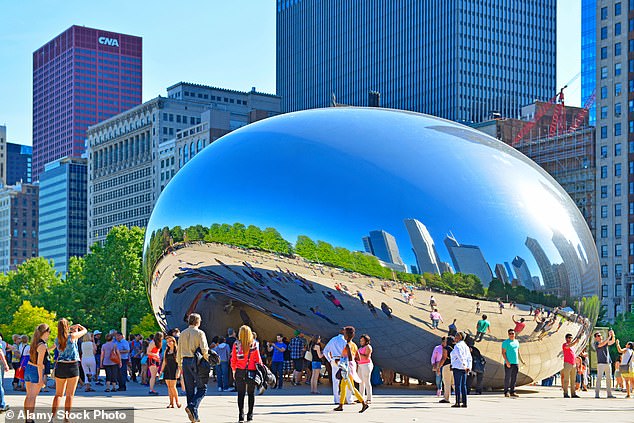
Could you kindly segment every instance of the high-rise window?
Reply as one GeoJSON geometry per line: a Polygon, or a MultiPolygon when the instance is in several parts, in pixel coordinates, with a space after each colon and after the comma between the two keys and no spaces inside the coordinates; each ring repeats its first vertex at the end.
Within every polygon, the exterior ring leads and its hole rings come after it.
{"type": "Polygon", "coordinates": [[[601,20],[606,20],[608,16],[608,8],[606,7],[602,7],[600,12],[601,20]]]}
{"type": "Polygon", "coordinates": [[[614,11],[615,16],[617,16],[621,15],[621,8],[622,10],[621,3],[619,2],[615,4],[615,9],[614,7],[615,13],[614,11]]]}

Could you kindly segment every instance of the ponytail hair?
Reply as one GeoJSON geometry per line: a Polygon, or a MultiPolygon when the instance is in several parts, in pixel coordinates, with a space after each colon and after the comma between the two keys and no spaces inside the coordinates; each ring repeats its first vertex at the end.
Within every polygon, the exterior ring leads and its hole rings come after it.
{"type": "Polygon", "coordinates": [[[58,330],[57,343],[59,351],[64,351],[66,348],[69,335],[70,331],[69,323],[67,319],[63,318],[58,321],[58,330]]]}
{"type": "Polygon", "coordinates": [[[35,329],[30,346],[30,352],[29,361],[34,364],[37,364],[37,349],[41,340],[43,334],[50,332],[50,327],[45,323],[38,325],[35,329]]]}

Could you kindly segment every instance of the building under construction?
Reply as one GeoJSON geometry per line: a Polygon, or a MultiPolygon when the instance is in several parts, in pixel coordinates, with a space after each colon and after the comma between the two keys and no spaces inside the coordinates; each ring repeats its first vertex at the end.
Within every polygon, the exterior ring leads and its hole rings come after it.
{"type": "Polygon", "coordinates": [[[564,188],[578,206],[596,239],[596,224],[594,216],[596,199],[595,128],[588,126],[587,108],[567,107],[549,102],[536,101],[535,103],[522,108],[522,119],[498,118],[472,126],[514,147],[541,166],[564,188]]]}

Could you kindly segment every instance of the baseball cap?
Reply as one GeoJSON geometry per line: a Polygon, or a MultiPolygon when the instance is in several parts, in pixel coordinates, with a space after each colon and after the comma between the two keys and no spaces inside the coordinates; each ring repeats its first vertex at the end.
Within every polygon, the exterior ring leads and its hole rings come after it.
{"type": "Polygon", "coordinates": [[[294,332],[294,336],[297,336],[302,333],[299,329],[296,329],[294,332]]]}
{"type": "Polygon", "coordinates": [[[103,332],[98,331],[100,330],[96,330],[92,333],[95,335],[101,334],[103,332]]]}

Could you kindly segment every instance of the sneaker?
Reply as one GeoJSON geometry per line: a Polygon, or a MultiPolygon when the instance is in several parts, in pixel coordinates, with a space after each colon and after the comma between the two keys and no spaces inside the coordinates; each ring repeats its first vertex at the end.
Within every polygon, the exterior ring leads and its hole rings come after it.
{"type": "Polygon", "coordinates": [[[510,395],[507,391],[507,393],[504,393],[505,398],[506,397],[510,397],[510,395]]]}
{"type": "Polygon", "coordinates": [[[613,395],[608,395],[607,398],[612,398],[610,399],[617,398],[613,395]]]}
{"type": "Polygon", "coordinates": [[[510,395],[511,397],[515,397],[515,398],[519,397],[519,395],[515,393],[511,393],[510,395]]]}
{"type": "Polygon", "coordinates": [[[462,404],[461,408],[462,407],[463,408],[467,408],[467,404],[466,403],[462,404]]]}
{"type": "Polygon", "coordinates": [[[342,405],[340,405],[332,410],[336,411],[343,411],[343,409],[342,405]]]}
{"type": "Polygon", "coordinates": [[[581,397],[576,394],[574,394],[570,397],[573,398],[579,398],[581,397]]]}
{"type": "Polygon", "coordinates": [[[369,408],[369,405],[367,403],[363,403],[363,405],[360,411],[359,412],[359,413],[363,413],[365,411],[369,408]]]}
{"type": "Polygon", "coordinates": [[[228,388],[223,390],[226,392],[235,392],[235,388],[234,387],[230,387],[228,388]]]}
{"type": "Polygon", "coordinates": [[[218,392],[222,392],[223,390],[223,388],[219,387],[217,388],[218,392]]]}
{"type": "Polygon", "coordinates": [[[599,399],[600,398],[599,394],[595,394],[595,399],[599,399]]]}
{"type": "Polygon", "coordinates": [[[563,396],[565,398],[570,398],[569,394],[568,393],[564,393],[563,396]]]}
{"type": "Polygon", "coordinates": [[[461,405],[457,403],[453,405],[452,404],[451,408],[460,408],[461,406],[461,405]]]}
{"type": "Polygon", "coordinates": [[[443,398],[443,399],[440,400],[439,403],[450,403],[450,401],[443,398]]]}
{"type": "Polygon", "coordinates": [[[191,423],[195,423],[196,421],[196,419],[194,415],[192,410],[191,410],[188,405],[186,408],[185,406],[185,410],[189,419],[191,423]]]}
{"type": "Polygon", "coordinates": [[[7,403],[4,407],[0,408],[0,413],[3,413],[9,410],[10,408],[10,407],[7,403]]]}

